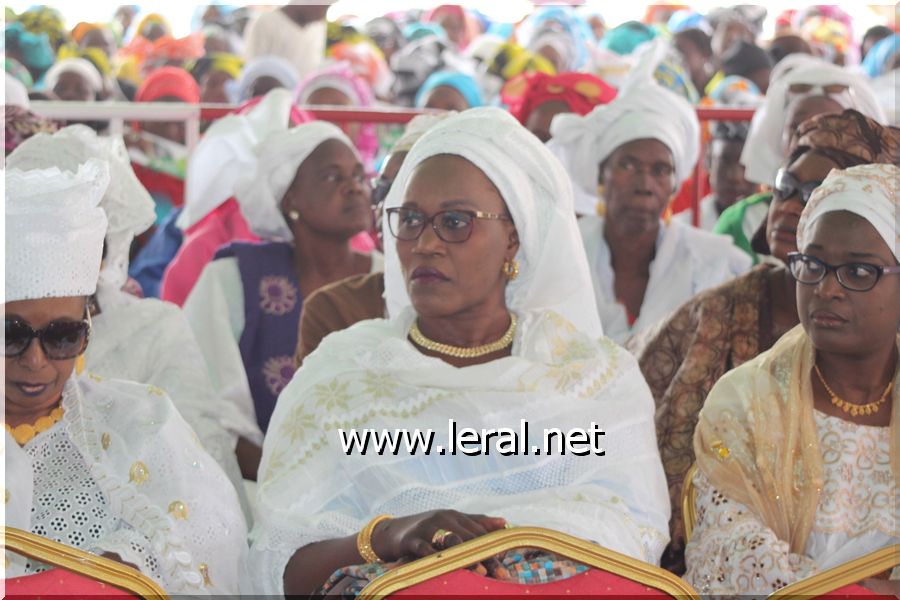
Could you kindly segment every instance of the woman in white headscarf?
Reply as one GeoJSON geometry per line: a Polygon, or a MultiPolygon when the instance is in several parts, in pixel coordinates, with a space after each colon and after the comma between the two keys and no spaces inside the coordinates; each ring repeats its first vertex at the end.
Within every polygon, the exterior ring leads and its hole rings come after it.
{"type": "Polygon", "coordinates": [[[272,55],[257,57],[247,62],[243,69],[239,78],[226,85],[226,90],[232,103],[241,103],[256,97],[265,95],[273,89],[283,88],[293,90],[300,78],[296,69],[289,61],[281,57],[272,55]]]}
{"type": "Polygon", "coordinates": [[[607,335],[621,344],[652,325],[700,291],[718,285],[750,268],[750,260],[725,237],[702,231],[676,221],[664,222],[663,214],[681,182],[688,178],[698,158],[700,130],[694,109],[685,99],[655,83],[650,66],[641,65],[612,102],[599,106],[587,115],[561,114],[552,120],[550,148],[560,158],[583,195],[601,195],[605,203],[605,216],[584,215],[579,224],[589,262],[600,317],[607,335]]]}
{"type": "MultiPolygon", "coordinates": [[[[155,580],[171,595],[237,594],[246,578],[246,528],[233,487],[159,386],[101,377],[89,371],[79,377],[77,363],[93,339],[87,298],[96,291],[107,219],[99,204],[110,180],[106,164],[92,158],[71,173],[57,169],[5,171],[6,254],[5,319],[5,524],[129,564],[155,580]]],[[[8,578],[48,569],[42,563],[8,554],[5,573],[8,578]]]]}
{"type": "MultiPolygon", "coordinates": [[[[603,336],[574,217],[570,184],[562,168],[532,134],[499,108],[478,108],[456,115],[431,128],[411,149],[386,200],[386,300],[390,318],[364,321],[324,339],[280,396],[265,444],[258,494],[260,520],[253,534],[254,564],[265,594],[309,594],[319,589],[336,569],[342,569],[330,584],[355,590],[391,562],[423,556],[509,524],[549,526],[655,564],[665,544],[669,508],[653,430],[651,397],[632,357],[603,336]],[[603,423],[605,456],[578,457],[552,450],[541,455],[499,455],[496,447],[476,458],[449,452],[345,453],[337,429],[432,429],[435,444],[450,449],[449,419],[463,427],[520,429],[522,420],[529,420],[530,434],[519,443],[540,446],[545,428],[590,427],[592,419],[603,423]]],[[[579,569],[569,564],[561,570],[572,573],[579,569]]]]}
{"type": "Polygon", "coordinates": [[[170,304],[151,298],[141,299],[122,290],[126,283],[130,248],[133,238],[151,226],[155,217],[152,199],[133,172],[125,146],[121,138],[100,137],[84,125],[72,125],[52,134],[37,134],[24,142],[7,158],[7,167],[24,170],[56,167],[74,175],[86,160],[95,159],[107,162],[110,173],[110,183],[102,197],[101,204],[109,223],[103,248],[104,256],[96,291],[90,303],[93,326],[91,343],[84,356],[88,370],[102,376],[151,384],[165,391],[200,438],[205,448],[219,463],[240,490],[241,479],[234,452],[235,442],[219,424],[220,414],[212,406],[212,388],[199,347],[181,311],[170,304]]]}
{"type": "MultiPolygon", "coordinates": [[[[812,195],[801,216],[797,236],[799,252],[789,254],[788,263],[797,284],[797,307],[801,324],[781,338],[772,349],[726,374],[713,388],[701,412],[693,443],[699,469],[696,477],[698,522],[686,549],[687,580],[703,594],[768,594],[783,586],[899,542],[900,505],[897,501],[900,377],[898,370],[900,314],[900,248],[896,231],[900,169],[895,165],[873,164],[832,171],[812,195]]],[[[863,582],[875,590],[888,582],[863,582]]]]}
{"type": "MultiPolygon", "coordinates": [[[[796,54],[784,59],[773,69],[770,86],[766,94],[764,103],[755,112],[740,160],[744,166],[746,181],[771,187],[781,165],[787,157],[791,142],[801,123],[817,115],[842,113],[845,109],[853,109],[885,125],[885,116],[869,83],[864,77],[844,68],[805,54],[796,54]]],[[[753,238],[761,233],[772,196],[771,192],[761,192],[737,202],[723,212],[714,231],[728,235],[756,261],[760,258],[757,252],[753,238]]]]}
{"type": "Polygon", "coordinates": [[[253,161],[234,185],[236,199],[251,230],[263,242],[234,242],[218,250],[213,261],[207,264],[183,307],[205,358],[217,400],[213,407],[228,417],[227,427],[237,438],[238,460],[245,478],[255,480],[262,442],[276,399],[293,374],[299,318],[304,299],[321,286],[349,276],[381,270],[381,255],[362,255],[350,249],[350,239],[371,225],[371,209],[363,164],[349,139],[336,126],[323,122],[310,122],[269,136],[253,149],[253,161]]]}

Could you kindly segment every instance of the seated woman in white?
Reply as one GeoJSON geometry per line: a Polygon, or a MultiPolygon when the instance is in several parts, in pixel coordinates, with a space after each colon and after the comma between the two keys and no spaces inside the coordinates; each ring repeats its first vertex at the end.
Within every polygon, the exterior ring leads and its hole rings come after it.
{"type": "MultiPolygon", "coordinates": [[[[696,478],[698,523],[686,547],[687,580],[703,594],[769,594],[786,585],[900,541],[897,478],[898,402],[900,398],[900,336],[900,269],[896,223],[900,169],[893,165],[873,164],[832,171],[810,199],[800,219],[797,236],[800,252],[789,254],[788,264],[797,282],[797,306],[801,325],[784,335],[770,350],[724,375],[712,390],[701,412],[693,443],[699,469],[696,478]]],[[[896,581],[867,580],[862,584],[882,593],[897,594],[900,587],[896,581]]]]}
{"type": "Polygon", "coordinates": [[[262,242],[234,242],[219,249],[213,261],[206,265],[183,308],[203,353],[215,389],[215,408],[228,416],[227,428],[236,437],[238,461],[245,479],[255,480],[264,436],[278,396],[294,374],[299,320],[304,299],[321,286],[354,275],[382,271],[381,254],[363,255],[351,249],[351,238],[370,226],[373,218],[363,164],[351,141],[337,126],[316,120],[273,134],[254,148],[254,164],[236,186],[236,197],[249,226],[262,242]]]}
{"type": "Polygon", "coordinates": [[[385,203],[386,300],[390,318],[364,321],[327,337],[305,361],[279,399],[264,444],[251,561],[266,594],[308,594],[316,591],[339,569],[326,588],[355,591],[395,561],[416,558],[510,524],[541,526],[563,531],[655,564],[667,541],[668,499],[654,434],[652,399],[632,357],[602,335],[583,249],[578,238],[570,185],[561,166],[538,140],[508,114],[495,108],[476,108],[451,117],[429,129],[408,154],[385,203]],[[470,428],[519,428],[522,419],[530,424],[528,447],[541,443],[544,428],[603,427],[605,456],[539,455],[500,456],[493,447],[489,455],[470,456],[417,452],[345,454],[336,429],[434,429],[434,444],[449,448],[448,419],[470,428]]]}
{"type": "Polygon", "coordinates": [[[698,158],[699,126],[694,109],[686,100],[663,87],[637,69],[613,101],[584,116],[565,114],[556,116],[551,125],[550,150],[560,156],[574,183],[584,193],[597,194],[598,186],[605,205],[604,216],[583,216],[579,224],[591,271],[601,321],[607,335],[620,344],[659,321],[696,294],[724,282],[748,269],[752,262],[728,238],[702,231],[677,221],[666,222],[662,219],[671,198],[677,191],[680,183],[689,177],[698,158]]]}
{"type": "MultiPolygon", "coordinates": [[[[170,594],[236,594],[246,580],[246,527],[234,489],[217,463],[203,449],[199,440],[162,390],[155,386],[74,373],[88,344],[92,326],[87,301],[96,290],[107,218],[98,204],[109,181],[107,164],[92,158],[74,173],[57,170],[8,170],[6,176],[5,401],[6,524],[129,564],[155,580],[170,594]]],[[[7,556],[6,577],[42,571],[45,566],[21,557],[7,556]]]]}
{"type": "Polygon", "coordinates": [[[236,437],[229,435],[220,422],[221,416],[213,404],[213,391],[202,354],[184,315],[177,306],[151,298],[139,298],[125,291],[130,250],[133,239],[152,225],[155,217],[153,200],[133,172],[122,138],[101,137],[84,125],[72,125],[52,134],[37,134],[19,145],[7,159],[7,167],[24,170],[55,168],[75,174],[84,162],[92,158],[108,162],[111,180],[100,202],[109,223],[104,240],[103,259],[96,291],[90,301],[92,325],[91,342],[84,355],[87,370],[97,375],[153,385],[165,391],[185,419],[198,435],[204,447],[228,474],[245,505],[242,481],[235,454],[236,437]]]}

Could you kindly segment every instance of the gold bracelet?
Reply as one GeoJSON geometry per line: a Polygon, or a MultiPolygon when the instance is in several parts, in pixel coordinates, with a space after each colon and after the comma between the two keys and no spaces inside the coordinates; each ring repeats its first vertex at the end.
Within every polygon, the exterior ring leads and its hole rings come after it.
{"type": "Polygon", "coordinates": [[[379,515],[372,519],[357,535],[357,548],[360,555],[366,563],[382,563],[384,562],[375,552],[372,546],[371,537],[376,526],[383,521],[392,519],[393,515],[379,515]]]}

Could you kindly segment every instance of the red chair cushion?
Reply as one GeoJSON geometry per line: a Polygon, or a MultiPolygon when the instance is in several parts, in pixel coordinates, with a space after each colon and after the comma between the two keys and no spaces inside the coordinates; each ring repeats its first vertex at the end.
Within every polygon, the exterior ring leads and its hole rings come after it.
{"type": "Polygon", "coordinates": [[[821,596],[818,598],[830,598],[834,599],[852,596],[880,596],[873,591],[856,584],[852,585],[848,585],[821,596]]]}
{"type": "Polygon", "coordinates": [[[665,597],[666,593],[608,572],[592,569],[564,580],[532,585],[504,582],[482,576],[466,569],[461,569],[410,587],[392,594],[391,597],[413,596],[420,597],[450,595],[515,596],[523,598],[537,596],[575,597],[582,596],[627,595],[658,596],[665,597]]]}
{"type": "Polygon", "coordinates": [[[112,597],[133,598],[134,596],[120,589],[71,572],[60,569],[52,569],[36,574],[23,576],[4,580],[5,590],[5,598],[21,598],[26,597],[33,598],[41,596],[60,596],[64,595],[70,598],[90,598],[94,600],[98,597],[112,597]]]}

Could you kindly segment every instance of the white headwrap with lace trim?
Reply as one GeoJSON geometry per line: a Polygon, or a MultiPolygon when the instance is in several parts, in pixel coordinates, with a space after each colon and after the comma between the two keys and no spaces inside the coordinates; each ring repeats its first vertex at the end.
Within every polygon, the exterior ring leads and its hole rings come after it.
{"type": "Polygon", "coordinates": [[[847,211],[859,215],[871,224],[889,247],[896,258],[900,261],[900,231],[897,224],[900,183],[900,168],[890,164],[868,164],[851,167],[844,170],[833,169],[819,187],[814,191],[801,216],[798,227],[798,247],[802,248],[809,240],[812,226],[822,215],[836,211],[847,211]]]}
{"type": "Polygon", "coordinates": [[[107,226],[107,219],[99,204],[109,182],[109,171],[106,163],[91,158],[73,174],[56,168],[35,170],[8,169],[5,176],[6,260],[5,302],[29,299],[86,296],[93,294],[96,289],[101,260],[103,241],[107,226]]]}
{"type": "Polygon", "coordinates": [[[108,163],[110,180],[100,204],[108,219],[108,229],[106,233],[106,256],[100,277],[114,289],[119,289],[126,283],[130,248],[133,238],[151,226],[155,219],[154,201],[134,174],[123,139],[115,137],[101,137],[85,125],[71,125],[53,134],[41,133],[26,140],[11,153],[7,160],[8,167],[22,170],[56,168],[75,174],[84,161],[94,158],[108,163]]]}

